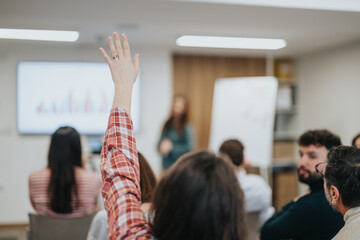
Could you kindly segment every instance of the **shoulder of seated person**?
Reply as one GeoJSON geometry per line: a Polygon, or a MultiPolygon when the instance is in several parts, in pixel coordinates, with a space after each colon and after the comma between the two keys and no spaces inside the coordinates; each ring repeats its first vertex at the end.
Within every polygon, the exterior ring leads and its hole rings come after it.
{"type": "Polygon", "coordinates": [[[83,175],[88,177],[92,177],[96,178],[100,176],[98,173],[92,170],[88,170],[83,168],[77,167],[76,166],[76,171],[83,175]]]}
{"type": "Polygon", "coordinates": [[[312,207],[318,208],[318,206],[322,205],[322,201],[319,201],[319,200],[322,196],[323,192],[319,191],[320,192],[310,192],[310,193],[303,196],[299,198],[296,202],[296,203],[303,204],[307,204],[311,206],[312,207]]]}
{"type": "Polygon", "coordinates": [[[254,174],[247,174],[244,180],[241,180],[240,178],[240,184],[244,187],[246,186],[253,189],[254,188],[259,188],[263,190],[264,188],[268,188],[270,191],[270,187],[269,185],[261,176],[254,174]]]}
{"type": "Polygon", "coordinates": [[[30,173],[30,177],[34,177],[48,175],[50,174],[50,169],[46,168],[47,169],[36,170],[30,173]]]}

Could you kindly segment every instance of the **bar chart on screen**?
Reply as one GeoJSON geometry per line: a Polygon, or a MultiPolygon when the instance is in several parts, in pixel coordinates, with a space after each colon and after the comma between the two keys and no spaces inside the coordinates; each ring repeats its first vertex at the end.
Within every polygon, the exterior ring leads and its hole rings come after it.
{"type": "MultiPolygon", "coordinates": [[[[60,126],[68,125],[76,128],[81,134],[101,134],[105,133],[109,113],[112,105],[114,90],[110,72],[107,65],[103,63],[63,62],[20,62],[18,66],[17,112],[18,128],[20,134],[50,134],[60,126]]],[[[135,131],[139,129],[140,97],[140,80],[138,76],[134,89],[132,109],[132,115],[135,131]]]]}
{"type": "Polygon", "coordinates": [[[87,95],[81,99],[76,99],[74,95],[74,91],[70,91],[65,94],[63,98],[58,101],[54,100],[50,102],[46,102],[45,100],[41,101],[36,107],[36,112],[39,114],[80,114],[85,113],[83,114],[96,113],[105,113],[111,106],[111,102],[107,99],[105,91],[100,92],[98,93],[99,97],[89,92],[85,94],[87,95]],[[100,99],[96,102],[95,99],[100,99]]]}

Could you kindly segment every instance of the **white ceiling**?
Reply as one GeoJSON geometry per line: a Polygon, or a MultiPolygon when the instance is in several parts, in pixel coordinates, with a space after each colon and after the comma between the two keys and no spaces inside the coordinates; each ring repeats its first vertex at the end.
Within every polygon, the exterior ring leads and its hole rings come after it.
{"type": "MultiPolygon", "coordinates": [[[[135,47],[164,48],[176,52],[241,55],[245,54],[262,55],[270,53],[279,56],[296,56],[314,51],[360,41],[360,12],[350,8],[346,11],[299,9],[295,8],[260,6],[237,4],[225,4],[167,0],[35,0],[0,0],[0,28],[9,28],[56,29],[65,30],[78,30],[81,34],[77,43],[55,43],[67,45],[72,44],[79,46],[100,45],[105,45],[104,39],[114,31],[125,32],[135,47]],[[228,50],[181,48],[175,45],[176,38],[184,34],[250,37],[277,38],[285,39],[288,44],[286,48],[274,51],[228,50]]],[[[26,41],[0,40],[0,46],[29,45],[34,44],[26,41]]]]}

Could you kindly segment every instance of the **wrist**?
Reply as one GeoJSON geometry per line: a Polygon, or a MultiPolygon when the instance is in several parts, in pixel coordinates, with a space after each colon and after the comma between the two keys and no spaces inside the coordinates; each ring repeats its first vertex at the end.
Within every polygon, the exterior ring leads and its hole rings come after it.
{"type": "Polygon", "coordinates": [[[126,110],[128,114],[130,114],[131,106],[131,91],[123,91],[123,89],[120,91],[115,91],[113,102],[113,108],[117,107],[122,108],[126,110]]]}
{"type": "Polygon", "coordinates": [[[120,84],[114,84],[115,92],[115,93],[119,93],[123,94],[130,93],[130,95],[133,89],[133,85],[129,86],[125,86],[120,84]]]}

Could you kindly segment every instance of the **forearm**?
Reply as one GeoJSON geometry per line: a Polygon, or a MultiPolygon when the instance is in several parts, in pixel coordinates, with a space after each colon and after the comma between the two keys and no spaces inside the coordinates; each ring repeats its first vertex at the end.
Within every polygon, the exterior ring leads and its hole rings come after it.
{"type": "Polygon", "coordinates": [[[126,87],[130,89],[124,89],[124,87],[119,87],[115,86],[115,91],[112,108],[119,108],[124,109],[130,116],[131,110],[131,106],[132,90],[132,86],[130,87],[126,87]]]}
{"type": "Polygon", "coordinates": [[[123,110],[115,107],[111,112],[108,127],[105,136],[104,143],[101,155],[101,170],[103,182],[102,193],[104,201],[104,206],[108,213],[109,219],[108,235],[110,239],[122,239],[130,236],[128,234],[135,234],[134,229],[145,229],[145,232],[150,232],[149,227],[140,208],[141,204],[140,185],[139,186],[140,177],[139,166],[135,140],[131,120],[127,113],[123,110]]]}

